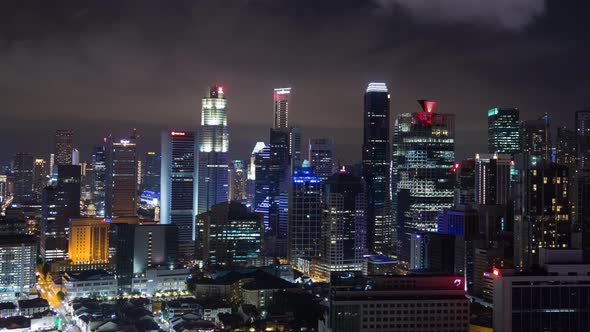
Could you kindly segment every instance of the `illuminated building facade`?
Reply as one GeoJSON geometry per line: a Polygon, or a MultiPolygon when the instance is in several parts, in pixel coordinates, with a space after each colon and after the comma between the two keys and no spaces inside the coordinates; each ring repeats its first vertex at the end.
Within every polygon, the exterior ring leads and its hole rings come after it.
{"type": "Polygon", "coordinates": [[[246,182],[247,180],[246,166],[243,160],[234,160],[230,163],[229,176],[229,196],[230,200],[242,202],[246,202],[247,200],[246,182]]]}
{"type": "Polygon", "coordinates": [[[92,201],[95,207],[97,216],[104,217],[105,213],[105,201],[106,179],[106,148],[103,144],[99,146],[95,146],[93,151],[92,158],[93,167],[92,180],[92,201]]]}
{"type": "Polygon", "coordinates": [[[514,154],[520,152],[520,133],[519,110],[515,108],[493,108],[488,111],[488,153],[514,154]]]}
{"type": "Polygon", "coordinates": [[[155,192],[160,192],[160,183],[161,161],[161,155],[153,151],[150,151],[145,154],[144,160],[142,164],[143,169],[142,176],[143,177],[141,185],[143,191],[145,190],[155,192]]]}
{"type": "Polygon", "coordinates": [[[0,204],[4,204],[8,197],[9,192],[8,191],[8,177],[5,175],[0,175],[0,204]]]}
{"type": "Polygon", "coordinates": [[[227,100],[224,95],[224,91],[222,86],[212,86],[209,91],[208,95],[202,99],[202,104],[201,125],[198,131],[198,147],[197,158],[198,162],[197,177],[197,184],[198,188],[197,195],[197,215],[207,211],[214,205],[228,200],[228,162],[229,130],[227,124],[227,100]]]}
{"type": "Polygon", "coordinates": [[[0,235],[0,266],[0,301],[4,302],[13,301],[20,299],[28,299],[29,291],[36,284],[36,277],[35,273],[37,260],[37,252],[38,246],[34,237],[26,235],[0,235]]]}
{"type": "Polygon", "coordinates": [[[281,130],[289,130],[289,107],[291,92],[291,87],[285,88],[274,88],[274,129],[281,130]]]}
{"type": "Polygon", "coordinates": [[[324,181],[333,174],[333,149],[334,143],[333,139],[327,138],[314,138],[309,140],[309,158],[310,166],[313,168],[315,175],[324,181]]]}
{"type": "Polygon", "coordinates": [[[518,173],[515,183],[514,196],[515,211],[514,222],[515,265],[520,269],[526,269],[538,262],[539,248],[568,248],[571,244],[571,204],[568,191],[569,187],[568,182],[569,176],[567,167],[543,160],[539,157],[533,157],[526,155],[516,155],[515,160],[515,168],[518,173]]]}
{"type": "Polygon", "coordinates": [[[419,100],[424,111],[416,113],[403,113],[398,116],[394,124],[393,153],[393,182],[394,218],[396,218],[398,254],[401,261],[408,262],[409,258],[410,236],[417,231],[428,232],[436,232],[436,217],[438,212],[453,206],[455,178],[454,151],[455,134],[454,130],[455,116],[451,114],[439,114],[434,112],[437,103],[433,101],[419,100]]]}
{"type": "Polygon", "coordinates": [[[319,271],[321,275],[328,279],[333,272],[346,271],[361,271],[363,267],[363,257],[366,253],[366,221],[365,217],[366,203],[364,183],[361,179],[343,170],[327,178],[323,185],[323,197],[324,201],[321,224],[320,258],[319,271]]]}
{"type": "Polygon", "coordinates": [[[455,186],[455,196],[454,205],[473,205],[475,202],[475,160],[471,160],[467,159],[455,164],[456,179],[455,186]]]}
{"type": "Polygon", "coordinates": [[[293,263],[297,263],[298,258],[314,258],[319,256],[320,252],[322,204],[321,197],[321,180],[314,174],[313,169],[309,168],[304,161],[304,166],[297,169],[293,172],[292,185],[289,197],[289,201],[288,218],[289,222],[288,235],[288,254],[289,260],[293,263]]]}
{"type": "Polygon", "coordinates": [[[212,207],[210,211],[200,215],[198,217],[204,228],[202,240],[198,247],[203,251],[203,258],[210,263],[231,266],[246,265],[248,261],[257,259],[263,253],[264,229],[262,215],[258,213],[249,212],[246,206],[237,201],[231,201],[218,204],[212,207]]]}
{"type": "Polygon", "coordinates": [[[475,203],[478,205],[508,205],[511,190],[510,184],[511,178],[511,172],[512,159],[509,154],[477,154],[475,162],[476,166],[475,173],[475,203]]]}
{"type": "Polygon", "coordinates": [[[370,252],[391,252],[393,239],[392,228],[390,192],[390,110],[390,97],[385,83],[369,83],[364,96],[364,126],[362,152],[362,167],[363,177],[366,184],[367,212],[367,245],[370,252]]]}
{"type": "Polygon", "coordinates": [[[581,110],[575,112],[576,140],[576,162],[575,185],[576,190],[575,195],[576,211],[576,223],[581,227],[584,257],[585,262],[590,262],[590,110],[581,110]]]}
{"type": "Polygon", "coordinates": [[[105,217],[110,218],[133,216],[137,215],[137,150],[136,136],[135,134],[130,138],[117,141],[110,135],[107,140],[106,153],[105,217]]]}
{"type": "Polygon", "coordinates": [[[68,257],[73,264],[104,263],[109,261],[109,224],[103,219],[73,219],[70,221],[68,251],[68,257]]]}
{"type": "Polygon", "coordinates": [[[78,165],[58,165],[58,176],[56,185],[47,187],[43,189],[42,206],[41,241],[41,254],[46,260],[63,259],[67,257],[68,249],[68,235],[70,218],[80,218],[81,172],[81,167],[78,165]]]}
{"type": "Polygon", "coordinates": [[[181,254],[190,258],[194,253],[195,229],[195,222],[197,199],[196,167],[195,159],[196,145],[195,136],[193,132],[178,131],[162,132],[161,186],[160,222],[164,224],[175,224],[178,228],[178,244],[181,254]]]}
{"type": "Polygon", "coordinates": [[[291,168],[294,169],[297,167],[300,167],[303,161],[302,156],[302,129],[297,127],[292,127],[290,130],[290,153],[292,162],[291,163],[291,168]]]}
{"type": "Polygon", "coordinates": [[[29,153],[20,152],[15,155],[13,162],[14,191],[14,203],[29,203],[33,198],[33,184],[34,162],[33,156],[29,153]]]}
{"type": "Polygon", "coordinates": [[[56,130],[55,137],[55,165],[72,165],[73,140],[73,136],[74,134],[73,130],[65,129],[56,130]]]}

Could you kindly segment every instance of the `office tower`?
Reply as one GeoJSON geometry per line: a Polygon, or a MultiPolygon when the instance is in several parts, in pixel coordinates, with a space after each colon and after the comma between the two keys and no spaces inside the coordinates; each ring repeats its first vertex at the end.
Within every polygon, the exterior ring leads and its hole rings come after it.
{"type": "Polygon", "coordinates": [[[247,197],[246,185],[247,177],[246,172],[245,165],[243,160],[234,160],[230,163],[229,174],[229,194],[230,200],[241,202],[247,202],[247,197]]]}
{"type": "Polygon", "coordinates": [[[304,162],[304,166],[296,169],[293,173],[292,182],[292,186],[289,197],[289,204],[288,251],[288,256],[291,263],[299,266],[298,258],[303,258],[309,260],[319,256],[320,252],[321,226],[322,201],[321,192],[321,181],[314,173],[304,162]]]}
{"type": "Polygon", "coordinates": [[[556,155],[556,161],[558,164],[565,165],[571,168],[575,169],[577,153],[576,148],[576,133],[574,130],[570,129],[565,126],[561,126],[557,128],[556,155]]]}
{"type": "Polygon", "coordinates": [[[510,194],[511,169],[512,161],[510,154],[476,154],[475,163],[475,190],[476,188],[475,203],[478,205],[508,205],[510,194]]]}
{"type": "Polygon", "coordinates": [[[80,154],[78,149],[74,148],[72,150],[72,155],[71,159],[72,161],[72,165],[79,165],[80,163],[80,154]]]}
{"type": "Polygon", "coordinates": [[[552,145],[549,116],[547,114],[536,120],[526,120],[521,123],[521,147],[523,153],[527,153],[533,156],[539,157],[546,160],[550,160],[551,151],[552,145]]]}
{"type": "Polygon", "coordinates": [[[577,157],[578,161],[577,168],[580,170],[590,170],[590,110],[581,110],[575,112],[575,121],[577,141],[577,157]]]}
{"type": "Polygon", "coordinates": [[[198,187],[197,198],[197,214],[205,212],[209,210],[211,206],[228,200],[228,158],[229,130],[227,124],[227,103],[222,86],[212,86],[209,91],[208,95],[202,99],[202,104],[201,125],[198,132],[198,150],[197,154],[198,166],[197,173],[198,179],[197,183],[198,187]]]}
{"type": "Polygon", "coordinates": [[[28,299],[29,291],[36,284],[36,278],[35,274],[37,259],[37,242],[33,236],[23,235],[0,235],[0,266],[0,301],[5,302],[9,301],[11,302],[20,299],[28,299]]]}
{"type": "MultiPolygon", "coordinates": [[[[260,165],[257,165],[257,159],[260,159],[258,155],[262,149],[266,148],[266,144],[263,142],[257,142],[252,151],[247,167],[247,180],[246,184],[247,196],[247,203],[251,210],[255,210],[258,206],[255,199],[257,188],[257,184],[256,177],[257,169],[259,169],[260,165]]],[[[260,193],[257,197],[261,198],[260,193]]]]}
{"type": "Polygon", "coordinates": [[[33,198],[33,184],[34,162],[33,156],[29,153],[18,152],[15,156],[13,162],[14,191],[14,203],[29,203],[33,198]]]}
{"type": "Polygon", "coordinates": [[[571,222],[570,215],[572,206],[569,200],[568,187],[568,168],[537,157],[532,157],[525,155],[517,155],[515,161],[515,168],[518,173],[515,184],[514,195],[515,212],[514,223],[515,266],[520,269],[526,269],[537,263],[539,248],[568,248],[571,244],[571,222]]]}
{"type": "Polygon", "coordinates": [[[300,167],[303,161],[302,148],[302,129],[297,127],[291,127],[290,130],[290,144],[291,166],[292,171],[297,167],[300,167]]]}
{"type": "Polygon", "coordinates": [[[161,155],[155,152],[151,151],[145,154],[143,163],[142,164],[143,168],[142,177],[143,175],[142,184],[142,191],[151,191],[155,193],[160,193],[160,183],[161,161],[161,155]]]}
{"type": "Polygon", "coordinates": [[[436,217],[438,212],[453,205],[455,180],[454,163],[454,141],[455,133],[454,128],[455,116],[451,114],[442,114],[434,113],[437,102],[421,100],[422,112],[400,114],[397,118],[394,125],[393,152],[393,185],[394,217],[397,221],[396,225],[398,237],[398,256],[402,262],[409,262],[410,235],[418,231],[436,232],[436,217]]]}
{"type": "Polygon", "coordinates": [[[423,271],[437,273],[453,274],[455,270],[455,235],[432,232],[416,232],[411,238],[410,245],[411,243],[410,266],[410,270],[423,271]]]}
{"type": "Polygon", "coordinates": [[[254,187],[253,210],[263,213],[264,219],[265,230],[269,230],[270,226],[268,210],[271,201],[270,182],[270,145],[265,145],[262,141],[256,144],[252,153],[251,166],[255,169],[251,169],[250,180],[254,180],[254,187]]]}
{"type": "Polygon", "coordinates": [[[321,275],[325,278],[329,279],[332,273],[344,271],[360,271],[363,267],[363,257],[366,253],[366,221],[365,217],[366,203],[364,183],[361,178],[353,175],[344,169],[326,179],[323,185],[323,197],[324,201],[321,224],[320,259],[318,268],[321,275]]]}
{"type": "Polygon", "coordinates": [[[108,263],[109,259],[109,224],[102,219],[96,219],[84,218],[82,219],[71,219],[69,230],[68,257],[74,264],[108,263]]]}
{"type": "Polygon", "coordinates": [[[0,204],[2,204],[3,205],[8,198],[8,177],[5,175],[0,175],[0,204]]]}
{"type": "Polygon", "coordinates": [[[587,309],[589,307],[588,298],[590,278],[590,265],[581,263],[581,254],[579,250],[549,250],[541,249],[540,257],[543,257],[540,268],[533,272],[519,273],[512,269],[503,269],[495,268],[491,276],[493,280],[493,331],[513,332],[554,331],[588,331],[590,327],[590,316],[587,309]]]}
{"type": "Polygon", "coordinates": [[[291,87],[285,88],[274,88],[274,129],[279,130],[289,130],[289,107],[291,92],[291,87]]]}
{"type": "Polygon", "coordinates": [[[464,278],[456,275],[412,275],[408,276],[388,275],[377,275],[362,277],[352,273],[344,272],[339,275],[333,276],[330,285],[329,310],[325,319],[320,321],[319,331],[348,332],[390,331],[430,331],[437,332],[444,331],[465,332],[469,331],[470,312],[469,307],[469,300],[466,296],[464,288],[464,278]]]}
{"type": "Polygon", "coordinates": [[[363,177],[366,184],[367,212],[367,244],[369,252],[391,252],[392,246],[392,227],[390,205],[390,136],[389,128],[390,118],[389,106],[390,97],[385,83],[369,83],[364,96],[364,126],[362,152],[362,167],[363,177]]]}
{"type": "Polygon", "coordinates": [[[576,190],[575,194],[576,214],[576,224],[581,227],[584,257],[585,262],[590,262],[590,110],[581,110],[575,112],[576,142],[576,152],[577,158],[576,162],[575,185],[576,190]]]}
{"type": "Polygon", "coordinates": [[[204,230],[198,246],[202,253],[203,260],[213,264],[218,264],[228,266],[246,265],[249,261],[254,260],[261,256],[263,250],[264,230],[262,215],[258,213],[249,212],[246,206],[238,202],[232,201],[230,202],[224,202],[213,206],[211,210],[198,216],[199,223],[203,225],[204,230]]]}
{"type": "Polygon", "coordinates": [[[333,174],[333,149],[334,143],[332,139],[328,138],[313,138],[309,140],[309,156],[308,156],[311,168],[314,170],[315,175],[323,181],[333,174]]]}
{"type": "Polygon", "coordinates": [[[106,149],[104,145],[99,146],[95,146],[92,156],[93,171],[92,176],[92,201],[95,207],[97,216],[104,217],[105,213],[105,201],[106,179],[106,149]]]}
{"type": "Polygon", "coordinates": [[[49,171],[48,169],[49,175],[49,184],[53,184],[56,181],[57,177],[57,166],[54,153],[51,153],[49,159],[49,171]]]}
{"type": "Polygon", "coordinates": [[[106,154],[105,217],[110,218],[129,216],[135,216],[137,213],[136,199],[137,193],[137,150],[136,136],[135,134],[130,138],[117,141],[111,136],[107,137],[106,154]]]}
{"type": "Polygon", "coordinates": [[[178,229],[178,242],[179,252],[187,258],[193,257],[194,251],[196,206],[197,190],[196,176],[195,149],[196,145],[194,133],[181,131],[162,132],[161,178],[160,213],[160,222],[164,224],[175,224],[178,229]]]}
{"type": "Polygon", "coordinates": [[[74,134],[73,130],[65,129],[56,130],[55,137],[55,148],[54,152],[55,156],[55,165],[72,165],[73,140],[73,136],[74,134]]]}
{"type": "Polygon", "coordinates": [[[475,160],[469,159],[455,164],[455,172],[456,176],[454,205],[471,205],[471,206],[475,204],[475,193],[476,189],[475,184],[475,160]]]}
{"type": "Polygon", "coordinates": [[[42,193],[43,189],[47,184],[47,172],[46,163],[44,159],[34,159],[33,180],[33,200],[37,202],[41,202],[42,198],[42,193]]]}
{"type": "Polygon", "coordinates": [[[488,111],[488,153],[492,154],[496,153],[507,154],[514,154],[520,152],[520,135],[519,110],[515,108],[493,108],[488,111]]]}

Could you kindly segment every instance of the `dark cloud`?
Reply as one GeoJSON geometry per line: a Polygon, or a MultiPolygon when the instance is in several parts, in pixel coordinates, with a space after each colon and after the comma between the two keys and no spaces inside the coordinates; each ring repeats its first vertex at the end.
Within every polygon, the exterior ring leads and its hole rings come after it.
{"type": "Polygon", "coordinates": [[[359,0],[320,0],[130,1],[96,1],[30,2],[0,2],[0,160],[7,160],[17,149],[47,154],[51,148],[51,132],[56,128],[73,127],[78,129],[77,140],[83,153],[108,133],[127,134],[129,127],[137,127],[144,133],[146,150],[158,148],[159,130],[166,128],[195,129],[199,123],[201,98],[210,83],[225,84],[230,107],[229,112],[231,151],[234,158],[245,158],[256,141],[266,139],[272,119],[272,87],[287,85],[293,86],[292,121],[303,128],[307,136],[333,135],[336,140],[338,157],[348,161],[360,159],[362,94],[369,81],[386,81],[391,89],[393,114],[418,110],[415,99],[432,98],[439,100],[439,111],[457,113],[457,156],[464,157],[486,148],[486,109],[498,105],[513,105],[521,108],[522,118],[532,118],[549,111],[556,123],[573,123],[573,111],[588,106],[590,43],[584,21],[589,5],[584,1],[503,1],[394,1],[386,11],[375,2],[359,0]],[[515,11],[512,4],[523,5],[515,11]]]}

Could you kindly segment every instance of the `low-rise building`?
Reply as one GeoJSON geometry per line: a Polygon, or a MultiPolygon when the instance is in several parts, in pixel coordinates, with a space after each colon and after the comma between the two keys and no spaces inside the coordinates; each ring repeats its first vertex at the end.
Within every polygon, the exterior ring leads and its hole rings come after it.
{"type": "Polygon", "coordinates": [[[114,297],[117,293],[117,281],[113,273],[102,270],[89,270],[91,271],[71,272],[65,273],[63,277],[63,283],[66,289],[68,299],[87,297],[114,297]]]}
{"type": "Polygon", "coordinates": [[[190,270],[186,268],[173,269],[165,268],[159,268],[155,269],[148,269],[145,273],[136,275],[132,280],[132,292],[137,292],[143,294],[147,294],[152,295],[158,292],[172,291],[181,292],[185,292],[187,288],[186,281],[187,278],[190,274],[190,270]]]}
{"type": "Polygon", "coordinates": [[[44,299],[40,298],[34,298],[36,299],[24,300],[19,300],[18,302],[20,315],[27,316],[25,317],[30,317],[37,313],[45,312],[50,309],[48,301],[44,299]]]}
{"type": "Polygon", "coordinates": [[[464,277],[452,275],[441,275],[373,276],[363,277],[357,273],[343,273],[332,277],[329,304],[329,310],[324,320],[319,322],[319,331],[330,332],[405,331],[438,331],[468,332],[469,327],[469,301],[465,295],[464,284],[464,277]]]}
{"type": "Polygon", "coordinates": [[[12,302],[3,302],[1,303],[0,304],[0,318],[4,318],[14,316],[17,314],[18,310],[16,305],[12,302]]]}

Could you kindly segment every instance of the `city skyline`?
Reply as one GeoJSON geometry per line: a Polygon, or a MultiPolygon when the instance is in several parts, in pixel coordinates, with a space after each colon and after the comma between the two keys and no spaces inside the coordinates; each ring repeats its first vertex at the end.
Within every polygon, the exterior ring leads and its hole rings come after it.
{"type": "MultiPolygon", "coordinates": [[[[8,120],[1,124],[0,161],[6,163],[17,151],[31,151],[38,143],[33,137],[64,128],[74,128],[82,159],[87,157],[90,146],[110,132],[118,137],[132,127],[138,127],[144,134],[145,149],[152,150],[159,146],[159,132],[164,129],[194,130],[200,118],[195,110],[204,88],[213,83],[221,83],[233,97],[229,128],[236,135],[229,156],[233,159],[245,157],[255,142],[264,139],[263,129],[272,125],[271,93],[274,87],[293,86],[289,123],[305,128],[304,138],[330,136],[336,140],[335,156],[346,161],[360,160],[358,139],[362,134],[360,89],[371,81],[385,81],[390,88],[392,97],[392,116],[414,110],[414,99],[431,98],[439,101],[441,112],[457,114],[458,157],[464,157],[485,149],[485,138],[477,133],[486,129],[485,111],[493,107],[519,107],[522,119],[534,118],[549,111],[553,124],[573,125],[568,113],[588,107],[587,84],[583,74],[588,65],[583,59],[588,52],[588,36],[582,25],[583,2],[569,2],[558,7],[555,1],[539,1],[521,15],[500,15],[507,12],[501,4],[497,10],[465,4],[465,17],[459,18],[444,7],[440,18],[414,14],[429,9],[402,5],[391,10],[356,0],[337,5],[332,1],[320,1],[316,4],[296,4],[259,2],[246,4],[237,1],[226,5],[226,16],[218,18],[221,27],[212,45],[228,48],[225,55],[203,58],[197,46],[209,40],[201,34],[204,25],[215,18],[202,18],[203,8],[190,4],[161,7],[155,3],[140,13],[124,8],[120,13],[110,6],[62,5],[52,11],[54,17],[71,18],[58,23],[26,8],[16,9],[7,4],[3,11],[20,20],[8,19],[0,37],[8,41],[0,52],[3,74],[0,83],[6,87],[0,106],[8,120]],[[242,52],[253,43],[263,45],[272,39],[267,31],[278,31],[283,20],[293,24],[293,31],[278,42],[278,52],[268,52],[264,46],[248,55],[242,52]],[[306,43],[300,39],[313,29],[319,32],[306,43]],[[325,37],[330,41],[316,53],[311,53],[325,37]],[[21,137],[17,144],[7,144],[7,137],[21,137]],[[319,107],[323,100],[332,100],[330,107],[319,107]],[[267,13],[278,13],[277,19],[267,19],[267,13]],[[120,24],[122,28],[113,30],[107,23],[120,24]],[[157,31],[151,23],[155,17],[159,23],[157,31]],[[535,60],[531,61],[530,49],[535,51],[535,60]],[[96,121],[104,122],[100,128],[92,124],[96,121]],[[265,75],[258,75],[263,64],[265,75]],[[254,29],[256,22],[264,29],[254,29]],[[577,52],[565,52],[573,47],[577,52]],[[227,54],[242,54],[238,58],[227,54]]],[[[49,153],[52,144],[48,141],[39,145],[39,153],[49,153]]],[[[219,9],[217,4],[207,4],[205,9],[219,9]]]]}

